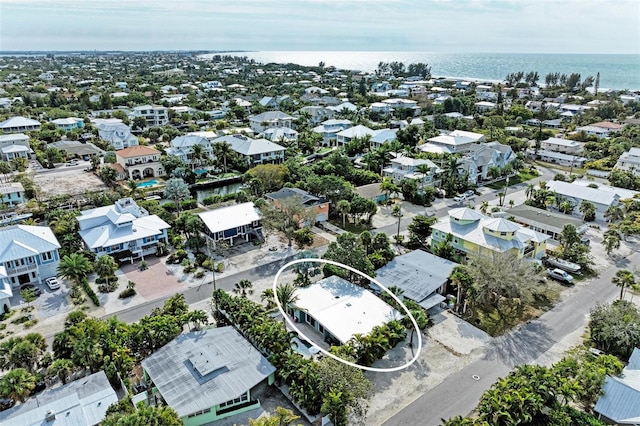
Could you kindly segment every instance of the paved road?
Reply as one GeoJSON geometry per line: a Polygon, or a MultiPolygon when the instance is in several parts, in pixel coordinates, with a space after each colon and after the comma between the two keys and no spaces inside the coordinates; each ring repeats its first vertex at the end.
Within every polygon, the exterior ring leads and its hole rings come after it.
{"type": "Polygon", "coordinates": [[[503,377],[516,365],[533,362],[548,351],[553,345],[577,330],[588,321],[590,310],[598,304],[608,302],[619,294],[619,289],[611,284],[611,279],[619,268],[629,268],[640,263],[640,253],[635,253],[604,272],[588,285],[577,290],[539,318],[500,338],[495,339],[482,358],[474,362],[446,379],[439,385],[429,391],[383,424],[388,426],[403,425],[413,425],[436,426],[441,424],[440,418],[446,419],[459,415],[468,415],[476,406],[483,392],[491,386],[499,377],[503,377]],[[479,380],[473,380],[473,375],[481,376],[479,380]]]}

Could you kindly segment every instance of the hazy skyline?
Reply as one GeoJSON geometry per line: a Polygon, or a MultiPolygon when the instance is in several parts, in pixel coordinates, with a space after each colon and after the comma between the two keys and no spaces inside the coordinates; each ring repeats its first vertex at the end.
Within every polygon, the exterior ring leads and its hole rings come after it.
{"type": "Polygon", "coordinates": [[[0,0],[0,51],[30,50],[334,50],[539,53],[617,53],[640,54],[640,0],[499,0],[383,0],[237,0],[229,1],[207,0],[135,0],[0,0]]]}

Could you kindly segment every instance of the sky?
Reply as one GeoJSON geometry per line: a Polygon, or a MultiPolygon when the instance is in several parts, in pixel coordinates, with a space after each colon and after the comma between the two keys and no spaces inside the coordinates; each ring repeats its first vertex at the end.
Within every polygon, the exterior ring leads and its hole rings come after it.
{"type": "Polygon", "coordinates": [[[184,0],[0,0],[0,51],[113,50],[241,50],[388,51],[524,53],[615,53],[640,54],[640,0],[184,0]]]}

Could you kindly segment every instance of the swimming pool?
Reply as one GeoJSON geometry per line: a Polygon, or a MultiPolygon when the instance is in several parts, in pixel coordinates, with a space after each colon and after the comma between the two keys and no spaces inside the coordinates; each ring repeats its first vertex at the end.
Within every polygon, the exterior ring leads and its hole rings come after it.
{"type": "Polygon", "coordinates": [[[146,181],[138,183],[136,186],[139,187],[148,187],[156,185],[158,183],[157,180],[153,179],[153,180],[146,181]]]}
{"type": "Polygon", "coordinates": [[[294,336],[291,342],[291,346],[294,351],[299,353],[306,358],[310,358],[319,353],[319,350],[310,343],[302,340],[294,336]]]}
{"type": "Polygon", "coordinates": [[[199,176],[208,172],[208,170],[203,168],[197,168],[199,169],[194,169],[194,173],[199,176]]]}

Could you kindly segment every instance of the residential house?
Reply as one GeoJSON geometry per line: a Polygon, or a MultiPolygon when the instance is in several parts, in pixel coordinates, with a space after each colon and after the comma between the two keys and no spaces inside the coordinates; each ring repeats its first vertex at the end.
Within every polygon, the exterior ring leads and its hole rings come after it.
{"type": "Polygon", "coordinates": [[[10,310],[11,306],[11,298],[13,297],[13,293],[11,285],[6,269],[3,265],[0,265],[0,315],[7,314],[10,310]]]}
{"type": "Polygon", "coordinates": [[[267,129],[263,132],[264,138],[270,141],[283,143],[286,145],[296,144],[298,140],[298,132],[290,128],[284,127],[280,128],[271,128],[267,129]]]}
{"type": "Polygon", "coordinates": [[[284,153],[286,149],[282,146],[270,141],[266,139],[253,139],[247,136],[239,134],[235,134],[217,138],[212,141],[213,144],[224,142],[228,143],[235,152],[244,160],[250,164],[250,166],[269,163],[282,163],[284,160],[284,153]]]}
{"type": "MultiPolygon", "coordinates": [[[[446,290],[448,279],[452,271],[458,264],[426,252],[422,250],[416,250],[396,257],[376,272],[376,279],[387,288],[394,286],[402,290],[402,297],[414,301],[427,311],[445,301],[444,295],[446,290]]],[[[370,284],[373,289],[379,290],[375,284],[370,284]]]]}
{"type": "Polygon", "coordinates": [[[387,105],[388,105],[392,111],[399,110],[412,110],[414,116],[418,116],[421,110],[419,106],[417,105],[417,101],[405,99],[393,98],[389,98],[391,99],[386,99],[380,102],[387,105]]]}
{"type": "Polygon", "coordinates": [[[390,90],[392,90],[392,87],[390,83],[386,81],[382,81],[384,82],[379,82],[372,84],[371,88],[371,92],[376,93],[385,93],[390,90]]]}
{"type": "Polygon", "coordinates": [[[196,426],[210,424],[225,418],[245,413],[248,417],[240,422],[245,424],[250,416],[257,417],[260,413],[260,401],[253,396],[255,390],[262,386],[274,384],[276,368],[232,326],[226,326],[185,333],[180,335],[141,362],[145,380],[149,386],[148,397],[142,396],[147,403],[153,403],[157,400],[162,400],[178,414],[185,426],[196,426]]]}
{"type": "Polygon", "coordinates": [[[497,218],[485,216],[481,212],[464,207],[450,210],[449,217],[439,221],[432,227],[432,248],[436,246],[451,235],[450,245],[456,250],[458,258],[474,256],[489,256],[495,253],[511,253],[520,258],[525,257],[530,257],[538,259],[542,258],[545,252],[548,236],[503,218],[497,218]]]}
{"type": "Polygon", "coordinates": [[[496,107],[496,103],[488,101],[479,101],[474,104],[474,105],[476,109],[479,113],[483,113],[491,111],[495,109],[496,107]]]}
{"type": "Polygon", "coordinates": [[[640,348],[635,348],[621,374],[615,377],[607,376],[602,389],[602,393],[594,408],[594,412],[598,414],[598,418],[606,424],[623,425],[635,426],[640,425],[640,348]]]}
{"type": "Polygon", "coordinates": [[[332,106],[327,106],[327,109],[334,111],[336,113],[341,113],[350,112],[352,113],[358,111],[358,107],[357,106],[350,102],[343,102],[338,105],[332,106]]]}
{"type": "Polygon", "coordinates": [[[375,150],[381,147],[385,143],[390,143],[395,140],[398,129],[384,129],[378,130],[376,134],[370,138],[370,150],[375,150]]]}
{"type": "Polygon", "coordinates": [[[76,129],[80,129],[84,128],[84,120],[80,118],[72,117],[68,118],[61,118],[50,121],[55,125],[56,129],[60,129],[66,131],[70,131],[76,129]]]}
{"type": "Polygon", "coordinates": [[[16,158],[23,158],[28,159],[31,152],[29,136],[21,133],[0,135],[0,154],[3,161],[10,161],[16,158]]]}
{"type": "Polygon", "coordinates": [[[374,183],[370,184],[355,187],[355,192],[360,196],[366,199],[371,200],[377,203],[380,203],[386,200],[387,195],[381,191],[380,187],[380,183],[374,183]]]}
{"type": "Polygon", "coordinates": [[[369,110],[373,113],[381,114],[382,115],[386,115],[390,114],[392,109],[391,106],[383,102],[374,102],[369,105],[369,110]]]}
{"type": "MultiPolygon", "coordinates": [[[[287,199],[293,197],[299,197],[303,205],[308,209],[313,209],[316,213],[316,222],[324,222],[328,220],[329,216],[329,203],[328,201],[313,195],[308,192],[298,188],[291,188],[285,187],[277,191],[265,194],[265,197],[277,204],[279,204],[281,200],[287,199]]],[[[301,223],[300,225],[306,225],[301,223]]]]}
{"type": "Polygon", "coordinates": [[[101,424],[105,418],[109,407],[118,402],[118,397],[103,370],[61,386],[47,389],[43,392],[30,398],[26,401],[7,410],[0,412],[0,423],[7,426],[13,425],[28,426],[59,425],[84,425],[91,426],[101,424]]]}
{"type": "Polygon", "coordinates": [[[321,134],[323,138],[322,144],[329,146],[333,145],[337,140],[337,134],[342,131],[350,128],[353,126],[351,121],[346,119],[330,119],[325,121],[320,125],[313,128],[313,132],[321,134]]]}
{"type": "Polygon", "coordinates": [[[269,111],[256,115],[249,115],[249,122],[251,129],[258,133],[270,128],[276,128],[283,127],[292,128],[294,120],[294,117],[280,111],[269,111]]]}
{"type": "Polygon", "coordinates": [[[502,144],[498,142],[491,142],[483,144],[473,144],[469,146],[469,152],[460,159],[459,171],[462,173],[467,173],[470,181],[474,183],[491,178],[488,173],[493,166],[502,169],[513,162],[517,157],[510,146],[502,144]]]}
{"type": "Polygon", "coordinates": [[[621,154],[616,164],[615,168],[619,170],[626,171],[631,171],[635,176],[640,176],[640,148],[630,148],[630,150],[621,154]]]}
{"type": "Polygon", "coordinates": [[[19,182],[10,182],[8,183],[0,183],[0,202],[5,206],[12,208],[24,203],[24,189],[23,185],[19,182]]]}
{"type": "Polygon", "coordinates": [[[122,149],[115,152],[116,156],[116,166],[119,165],[118,171],[122,179],[132,179],[137,180],[152,177],[160,177],[166,174],[160,160],[161,152],[148,146],[141,145],[122,149]]]}
{"type": "Polygon", "coordinates": [[[324,341],[341,344],[347,343],[355,334],[368,335],[374,327],[383,325],[393,320],[399,320],[402,316],[399,312],[380,299],[370,291],[335,275],[322,279],[307,287],[297,288],[295,292],[295,301],[285,308],[287,313],[293,316],[297,322],[307,324],[323,336],[324,341]]]}
{"type": "Polygon", "coordinates": [[[457,130],[448,133],[444,133],[435,137],[429,138],[426,143],[419,146],[419,149],[424,152],[443,153],[464,153],[469,151],[472,144],[486,142],[485,136],[482,134],[472,132],[457,130]]]}
{"type": "Polygon", "coordinates": [[[430,160],[416,159],[400,155],[390,160],[390,166],[383,169],[382,173],[384,177],[389,177],[394,183],[398,183],[404,179],[416,180],[420,182],[420,186],[426,185],[429,186],[433,186],[436,180],[437,174],[442,171],[430,160]],[[429,167],[429,173],[425,174],[418,171],[419,166],[422,166],[425,165],[429,167]]]}
{"type": "Polygon", "coordinates": [[[40,122],[26,117],[16,116],[17,117],[12,117],[4,121],[0,122],[0,131],[4,133],[16,133],[28,131],[35,131],[40,130],[41,126],[40,122]]]}
{"type": "Polygon", "coordinates": [[[376,135],[377,131],[371,129],[365,126],[361,125],[356,125],[358,126],[351,127],[341,131],[336,134],[336,141],[337,145],[344,145],[348,143],[355,138],[359,138],[372,137],[376,135]]]}
{"type": "Polygon", "coordinates": [[[316,106],[306,106],[302,108],[299,112],[309,114],[309,122],[314,125],[317,125],[326,120],[334,118],[336,112],[332,109],[328,107],[316,106]]]}
{"type": "Polygon", "coordinates": [[[60,258],[58,250],[61,246],[50,228],[45,226],[11,225],[0,229],[0,266],[4,266],[8,278],[13,289],[25,284],[44,282],[44,279],[56,275],[60,258]]]}
{"type": "Polygon", "coordinates": [[[168,113],[168,108],[163,106],[155,105],[144,105],[140,106],[137,106],[132,109],[132,116],[131,114],[132,121],[138,117],[142,117],[145,119],[147,127],[162,126],[169,122],[168,113]]]}
{"type": "Polygon", "coordinates": [[[146,209],[137,205],[133,199],[128,197],[117,200],[113,205],[101,207],[83,211],[77,218],[79,225],[79,234],[88,250],[92,251],[98,257],[105,255],[110,255],[119,258],[127,257],[132,259],[147,256],[156,253],[158,243],[168,244],[167,230],[171,227],[166,222],[156,215],[150,215],[146,209]]]}
{"type": "Polygon", "coordinates": [[[264,96],[259,102],[260,105],[270,110],[274,110],[278,108],[279,107],[279,103],[277,102],[276,98],[268,96],[264,96]]]}
{"type": "Polygon", "coordinates": [[[583,167],[588,160],[586,158],[575,155],[559,153],[559,152],[544,150],[538,150],[537,152],[531,148],[526,151],[528,157],[536,159],[545,162],[557,164],[564,166],[571,167],[583,167]]]}
{"type": "Polygon", "coordinates": [[[209,140],[205,137],[194,134],[186,134],[186,135],[175,137],[170,143],[170,147],[166,149],[167,155],[172,155],[178,157],[186,164],[197,166],[208,159],[214,159],[213,149],[209,140]],[[202,158],[194,159],[192,155],[195,145],[200,145],[202,152],[202,158]]]}
{"type": "Polygon", "coordinates": [[[551,151],[567,154],[573,155],[577,155],[581,153],[583,149],[583,144],[579,142],[572,140],[552,137],[545,140],[541,141],[541,149],[551,151]]]}
{"type": "Polygon", "coordinates": [[[198,213],[198,215],[205,225],[205,235],[214,245],[219,241],[226,241],[232,246],[241,241],[247,241],[256,240],[261,242],[265,239],[263,235],[262,214],[252,202],[247,202],[198,213]]]}
{"type": "Polygon", "coordinates": [[[565,224],[570,224],[574,226],[579,234],[584,234],[587,229],[587,224],[580,219],[556,212],[542,209],[523,204],[511,208],[502,213],[495,213],[491,215],[494,217],[511,217],[513,221],[533,230],[549,236],[555,241],[559,241],[560,235],[565,224]]]}
{"type": "Polygon", "coordinates": [[[115,150],[118,150],[135,146],[139,144],[138,138],[131,133],[131,128],[125,124],[119,119],[112,118],[108,119],[92,119],[92,123],[98,128],[98,137],[112,145],[115,150]]]}
{"type": "Polygon", "coordinates": [[[574,207],[573,215],[581,215],[577,208],[583,201],[587,201],[593,204],[596,209],[596,220],[605,221],[604,214],[607,209],[612,206],[616,206],[620,204],[620,199],[628,197],[622,197],[614,191],[607,190],[605,185],[597,185],[597,189],[579,184],[559,181],[551,181],[547,183],[547,189],[556,193],[561,200],[570,202],[574,207]]]}
{"type": "Polygon", "coordinates": [[[613,133],[619,132],[622,129],[623,125],[611,122],[602,121],[600,122],[593,123],[586,126],[577,127],[575,132],[583,132],[589,135],[594,135],[600,138],[607,138],[613,133]]]}

